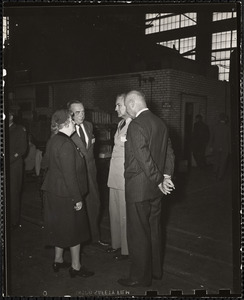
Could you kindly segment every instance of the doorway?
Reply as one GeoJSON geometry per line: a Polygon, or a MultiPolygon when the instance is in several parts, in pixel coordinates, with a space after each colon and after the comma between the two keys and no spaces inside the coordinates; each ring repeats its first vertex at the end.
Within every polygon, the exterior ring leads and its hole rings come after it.
{"type": "Polygon", "coordinates": [[[192,155],[191,143],[193,127],[194,125],[196,115],[201,114],[203,118],[203,122],[206,118],[207,110],[207,100],[206,96],[195,95],[189,94],[182,94],[181,105],[181,126],[182,148],[182,159],[186,161],[187,161],[188,168],[195,164],[192,155]]]}

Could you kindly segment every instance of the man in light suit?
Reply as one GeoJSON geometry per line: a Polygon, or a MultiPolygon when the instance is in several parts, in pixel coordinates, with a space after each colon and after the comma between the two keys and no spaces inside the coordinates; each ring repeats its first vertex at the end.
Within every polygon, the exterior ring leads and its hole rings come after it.
{"type": "Polygon", "coordinates": [[[122,260],[128,258],[128,249],[126,231],[126,214],[125,191],[124,166],[124,144],[126,139],[126,135],[127,129],[131,121],[131,117],[127,114],[125,105],[124,104],[125,94],[117,95],[115,109],[118,113],[118,117],[122,118],[118,125],[118,127],[114,137],[114,145],[111,159],[108,179],[109,195],[109,210],[110,218],[111,240],[111,246],[113,247],[107,249],[107,253],[108,252],[117,254],[113,257],[117,260],[122,260]],[[121,253],[117,252],[121,249],[121,253]]]}
{"type": "Polygon", "coordinates": [[[125,102],[126,109],[128,113],[133,119],[128,128],[125,145],[125,187],[127,222],[127,232],[128,246],[131,263],[129,278],[123,278],[118,280],[119,284],[130,287],[137,286],[151,286],[152,279],[161,280],[162,276],[162,253],[161,210],[162,194],[167,195],[174,189],[174,185],[170,178],[173,173],[174,163],[174,156],[168,135],[168,131],[164,122],[150,111],[147,107],[144,95],[140,92],[136,91],[131,91],[126,95],[125,102]]]}
{"type": "Polygon", "coordinates": [[[97,181],[97,172],[94,155],[94,148],[95,138],[93,134],[93,126],[91,122],[85,121],[85,110],[83,104],[79,101],[75,100],[67,104],[68,109],[70,109],[74,114],[74,120],[76,124],[76,131],[71,137],[76,145],[84,155],[87,167],[88,179],[89,190],[88,194],[86,198],[86,205],[93,245],[94,244],[101,246],[108,246],[108,244],[100,240],[100,234],[99,222],[100,208],[100,199],[97,181]]]}

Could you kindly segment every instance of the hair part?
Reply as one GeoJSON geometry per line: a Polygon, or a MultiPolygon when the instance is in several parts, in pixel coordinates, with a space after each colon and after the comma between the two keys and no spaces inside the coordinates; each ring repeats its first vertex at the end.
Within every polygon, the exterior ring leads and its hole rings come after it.
{"type": "Polygon", "coordinates": [[[67,108],[70,109],[72,104],[80,104],[84,106],[82,102],[83,101],[77,100],[72,100],[67,103],[67,108]]]}
{"type": "Polygon", "coordinates": [[[116,99],[120,98],[124,98],[125,100],[126,94],[127,93],[120,93],[122,94],[118,94],[116,97],[116,99]]]}

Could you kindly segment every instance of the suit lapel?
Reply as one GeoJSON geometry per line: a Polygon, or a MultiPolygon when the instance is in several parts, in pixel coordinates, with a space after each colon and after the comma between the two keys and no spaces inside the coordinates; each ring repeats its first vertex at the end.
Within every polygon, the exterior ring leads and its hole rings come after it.
{"type": "Polygon", "coordinates": [[[88,142],[87,149],[89,149],[91,145],[92,134],[88,125],[85,121],[83,123],[86,133],[88,137],[88,142]]]}
{"type": "Polygon", "coordinates": [[[87,151],[86,147],[84,143],[81,139],[77,133],[78,132],[74,132],[72,136],[71,137],[74,142],[77,146],[78,147],[79,147],[82,153],[85,153],[87,151]]]}

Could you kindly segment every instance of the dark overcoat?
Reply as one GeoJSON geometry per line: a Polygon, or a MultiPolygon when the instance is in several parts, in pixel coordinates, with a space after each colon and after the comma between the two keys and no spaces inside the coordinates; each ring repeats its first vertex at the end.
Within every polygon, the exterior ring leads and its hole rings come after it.
{"type": "Polygon", "coordinates": [[[87,179],[86,168],[84,159],[78,151],[77,148],[71,139],[66,135],[60,132],[52,137],[48,144],[47,151],[47,162],[48,170],[44,182],[42,186],[42,190],[46,191],[45,208],[45,229],[47,234],[48,242],[53,245],[64,248],[74,246],[89,239],[89,229],[85,207],[83,207],[79,212],[74,209],[75,204],[80,201],[84,203],[87,192],[87,179]]]}

